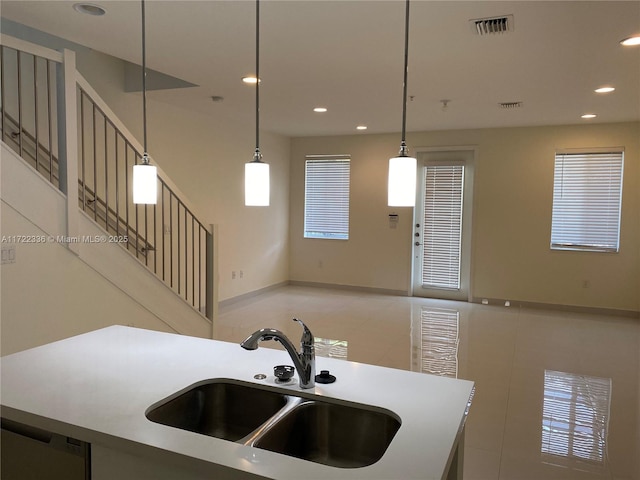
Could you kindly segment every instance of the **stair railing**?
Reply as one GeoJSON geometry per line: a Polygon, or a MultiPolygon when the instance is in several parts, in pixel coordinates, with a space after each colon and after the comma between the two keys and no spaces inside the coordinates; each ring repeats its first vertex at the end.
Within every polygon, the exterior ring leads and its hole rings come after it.
{"type": "MultiPolygon", "coordinates": [[[[202,222],[176,186],[159,170],[158,205],[135,205],[132,200],[131,175],[133,165],[141,162],[141,145],[83,77],[75,68],[75,54],[70,51],[57,52],[5,35],[0,35],[0,139],[67,196],[67,230],[70,238],[77,229],[77,216],[80,210],[108,233],[123,240],[117,242],[179,296],[205,317],[213,320],[213,227],[202,222]]],[[[78,245],[70,242],[67,247],[77,252],[78,245]]]]}

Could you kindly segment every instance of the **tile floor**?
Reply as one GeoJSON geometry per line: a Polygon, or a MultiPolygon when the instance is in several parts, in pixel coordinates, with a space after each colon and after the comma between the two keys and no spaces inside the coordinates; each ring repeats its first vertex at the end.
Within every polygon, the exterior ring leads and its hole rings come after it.
{"type": "Polygon", "coordinates": [[[640,319],[496,306],[295,286],[287,286],[222,308],[215,329],[216,339],[239,342],[259,327],[279,328],[294,340],[300,335],[299,326],[290,320],[295,316],[305,321],[319,341],[321,353],[354,361],[401,369],[452,376],[476,382],[476,392],[467,424],[465,451],[465,480],[576,479],[640,480],[640,319]]]}

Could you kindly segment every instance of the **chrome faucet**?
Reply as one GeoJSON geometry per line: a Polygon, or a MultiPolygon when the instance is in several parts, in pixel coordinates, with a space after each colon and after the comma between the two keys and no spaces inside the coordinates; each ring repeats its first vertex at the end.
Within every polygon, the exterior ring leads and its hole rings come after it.
{"type": "Polygon", "coordinates": [[[292,320],[299,323],[303,329],[301,340],[301,351],[299,354],[292,343],[281,331],[270,328],[264,328],[257,331],[252,334],[239,345],[248,350],[257,350],[259,341],[268,340],[275,340],[282,344],[289,354],[299,375],[299,379],[300,387],[306,389],[315,387],[315,351],[313,334],[301,320],[295,318],[292,320]]]}

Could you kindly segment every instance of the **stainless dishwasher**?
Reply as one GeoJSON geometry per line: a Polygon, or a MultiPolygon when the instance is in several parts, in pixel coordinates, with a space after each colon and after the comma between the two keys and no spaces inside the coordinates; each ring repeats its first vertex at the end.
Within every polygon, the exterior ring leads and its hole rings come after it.
{"type": "Polygon", "coordinates": [[[90,459],[90,444],[68,437],[8,420],[3,418],[1,422],[0,463],[0,480],[90,480],[91,476],[90,459]]]}

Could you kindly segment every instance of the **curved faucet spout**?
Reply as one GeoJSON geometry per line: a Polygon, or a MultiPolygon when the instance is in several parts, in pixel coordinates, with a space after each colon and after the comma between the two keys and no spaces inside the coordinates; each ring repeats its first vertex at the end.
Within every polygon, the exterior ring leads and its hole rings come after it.
{"type": "Polygon", "coordinates": [[[303,331],[301,339],[301,352],[298,352],[292,342],[281,331],[270,328],[263,328],[253,333],[243,341],[240,345],[247,350],[257,350],[259,341],[268,340],[272,340],[280,342],[289,354],[299,375],[300,383],[301,388],[313,388],[315,385],[315,351],[313,334],[301,320],[295,318],[292,320],[299,323],[303,327],[303,331]]]}

